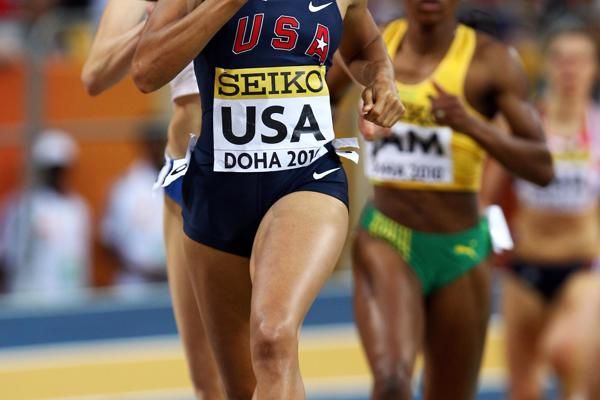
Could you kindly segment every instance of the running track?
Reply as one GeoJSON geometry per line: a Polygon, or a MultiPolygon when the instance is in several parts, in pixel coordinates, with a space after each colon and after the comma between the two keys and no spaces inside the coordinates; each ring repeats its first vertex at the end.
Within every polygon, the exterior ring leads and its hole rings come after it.
{"type": "MultiPolygon", "coordinates": [[[[95,400],[99,399],[140,400],[162,399],[192,400],[184,363],[176,334],[167,291],[163,287],[153,291],[150,302],[147,298],[136,300],[116,300],[110,296],[88,297],[60,307],[50,307],[38,305],[0,304],[0,400],[66,399],[95,400]]],[[[343,282],[331,284],[318,299],[307,318],[301,344],[301,364],[310,400],[367,400],[369,375],[352,323],[352,313],[348,285],[343,282]]],[[[478,400],[503,400],[503,373],[502,340],[498,323],[494,322],[489,336],[478,400]]]]}

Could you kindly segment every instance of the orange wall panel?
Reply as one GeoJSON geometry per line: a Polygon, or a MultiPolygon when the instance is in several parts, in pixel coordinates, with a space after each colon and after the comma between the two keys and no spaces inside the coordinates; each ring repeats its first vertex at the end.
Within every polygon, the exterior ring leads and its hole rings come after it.
{"type": "Polygon", "coordinates": [[[75,62],[59,61],[47,63],[46,72],[45,103],[46,120],[53,120],[97,118],[102,117],[120,118],[125,117],[137,117],[152,114],[155,110],[154,96],[141,94],[128,77],[114,87],[97,97],[89,97],[80,79],[81,65],[75,62]]]}
{"type": "Polygon", "coordinates": [[[9,65],[0,67],[0,124],[20,123],[24,118],[25,100],[25,71],[22,65],[9,65]]]}
{"type": "Polygon", "coordinates": [[[24,175],[22,167],[23,155],[22,148],[14,146],[8,146],[4,147],[0,147],[0,205],[5,197],[5,196],[16,189],[22,180],[24,175]]]}
{"type": "MultiPolygon", "coordinates": [[[[97,97],[90,97],[86,92],[80,79],[81,65],[73,61],[59,59],[47,63],[44,69],[43,95],[44,119],[51,120],[138,117],[150,115],[157,112],[156,105],[156,95],[145,95],[138,91],[129,77],[125,79],[114,87],[97,97]]],[[[0,67],[0,125],[22,123],[26,117],[26,71],[24,63],[0,67]]]]}

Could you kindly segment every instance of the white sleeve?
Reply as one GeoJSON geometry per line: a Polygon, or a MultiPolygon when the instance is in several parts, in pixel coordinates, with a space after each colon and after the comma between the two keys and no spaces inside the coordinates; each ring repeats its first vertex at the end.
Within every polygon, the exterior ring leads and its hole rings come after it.
{"type": "MultiPolygon", "coordinates": [[[[22,203],[23,199],[21,195],[13,195],[4,205],[2,212],[2,221],[0,221],[0,256],[8,269],[11,270],[18,266],[24,255],[25,243],[27,240],[28,231],[25,225],[26,220],[23,219],[23,210],[22,203]]],[[[9,271],[9,274],[14,274],[14,271],[9,271]]]]}
{"type": "Polygon", "coordinates": [[[14,209],[9,202],[5,202],[7,203],[2,205],[2,210],[0,210],[0,259],[2,259],[6,262],[8,258],[8,253],[11,248],[12,243],[9,242],[10,239],[9,226],[15,226],[14,209]]]}
{"type": "Polygon", "coordinates": [[[118,246],[122,238],[122,227],[125,222],[121,219],[123,216],[121,212],[120,202],[119,199],[122,198],[122,178],[120,178],[113,186],[110,190],[106,209],[100,224],[100,238],[103,244],[114,249],[118,246]]]}
{"type": "Polygon", "coordinates": [[[80,215],[78,219],[80,224],[81,242],[80,246],[81,256],[81,264],[83,268],[81,272],[81,285],[86,287],[93,286],[92,275],[92,234],[91,214],[89,207],[83,198],[79,198],[79,211],[80,215]]]}
{"type": "Polygon", "coordinates": [[[170,82],[171,96],[172,102],[179,98],[190,95],[195,95],[199,94],[199,91],[195,75],[194,66],[192,62],[183,70],[170,82]]]}

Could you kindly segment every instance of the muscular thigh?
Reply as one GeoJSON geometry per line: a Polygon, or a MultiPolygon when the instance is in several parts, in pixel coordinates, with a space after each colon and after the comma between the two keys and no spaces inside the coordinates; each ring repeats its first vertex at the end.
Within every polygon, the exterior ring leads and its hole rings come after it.
{"type": "Polygon", "coordinates": [[[515,370],[515,378],[526,377],[525,371],[533,368],[540,360],[540,342],[542,333],[547,323],[548,307],[540,296],[516,278],[510,272],[506,272],[503,278],[502,310],[506,336],[508,355],[508,360],[511,370],[515,370]]]}
{"type": "Polygon", "coordinates": [[[503,287],[502,310],[505,338],[505,352],[507,357],[509,382],[511,399],[532,398],[540,398],[542,391],[544,364],[541,349],[542,336],[547,324],[548,312],[548,306],[541,297],[532,288],[527,286],[509,271],[505,271],[502,281],[503,287]]]}
{"type": "Polygon", "coordinates": [[[581,272],[570,279],[558,299],[557,303],[550,320],[546,340],[546,344],[556,341],[570,339],[587,348],[591,349],[599,346],[600,340],[598,333],[600,326],[600,275],[588,272],[581,272]]]}
{"type": "Polygon", "coordinates": [[[292,319],[294,323],[300,323],[319,290],[332,272],[339,257],[347,235],[348,213],[346,206],[339,200],[325,194],[314,192],[295,192],[279,200],[267,213],[263,219],[256,235],[251,260],[251,273],[253,285],[252,308],[255,313],[267,312],[279,314],[279,317],[292,319]]]}
{"type": "Polygon", "coordinates": [[[180,206],[167,196],[165,196],[164,219],[164,228],[169,284],[174,312],[179,334],[182,340],[191,376],[195,389],[215,398],[222,398],[220,391],[220,382],[216,365],[208,340],[200,312],[199,306],[193,290],[190,275],[186,266],[187,260],[185,256],[183,242],[184,237],[181,210],[180,206]]]}
{"type": "Polygon", "coordinates": [[[394,342],[394,347],[399,348],[411,349],[411,353],[418,350],[422,344],[423,324],[423,298],[420,281],[410,267],[390,244],[380,239],[374,238],[364,231],[359,231],[355,237],[353,255],[356,284],[362,286],[368,297],[364,301],[376,302],[382,317],[380,321],[371,321],[382,334],[387,336],[386,341],[389,346],[394,342]]]}
{"type": "Polygon", "coordinates": [[[252,289],[249,274],[249,259],[220,251],[196,242],[185,235],[184,246],[192,285],[199,304],[205,327],[229,398],[250,398],[254,390],[255,382],[250,356],[250,331],[249,326],[251,293],[252,289]]]}
{"type": "Polygon", "coordinates": [[[489,314],[490,296],[489,265],[484,262],[455,281],[431,294],[428,299],[427,306],[425,355],[426,359],[426,387],[425,398],[435,400],[440,399],[455,400],[472,399],[475,393],[478,375],[484,344],[489,314]]]}
{"type": "Polygon", "coordinates": [[[422,291],[421,284],[417,276],[411,268],[395,249],[387,242],[381,239],[373,237],[363,230],[359,230],[355,235],[353,247],[353,259],[357,272],[363,275],[362,279],[366,279],[370,289],[376,296],[381,297],[388,296],[393,297],[397,297],[399,292],[408,292],[422,299],[422,291]]]}
{"type": "Polygon", "coordinates": [[[206,323],[209,330],[220,330],[223,328],[210,319],[217,319],[221,317],[228,316],[237,320],[245,320],[249,316],[250,306],[251,283],[249,278],[248,259],[220,251],[194,241],[186,236],[184,242],[189,271],[194,289],[199,300],[202,304],[202,311],[208,311],[206,323]]]}
{"type": "Polygon", "coordinates": [[[416,356],[422,347],[423,333],[423,296],[420,283],[416,275],[409,266],[389,243],[360,230],[355,237],[353,247],[353,267],[355,282],[354,304],[358,328],[371,366],[377,378],[385,379],[398,371],[411,376],[416,356]]]}
{"type": "MultiPolygon", "coordinates": [[[[171,199],[165,196],[164,205],[164,237],[166,250],[167,264],[167,268],[172,299],[177,322],[181,332],[183,324],[201,324],[199,309],[191,285],[187,267],[183,244],[184,235],[182,225],[181,208],[171,199]]],[[[184,341],[188,335],[188,329],[183,329],[184,341]]]]}

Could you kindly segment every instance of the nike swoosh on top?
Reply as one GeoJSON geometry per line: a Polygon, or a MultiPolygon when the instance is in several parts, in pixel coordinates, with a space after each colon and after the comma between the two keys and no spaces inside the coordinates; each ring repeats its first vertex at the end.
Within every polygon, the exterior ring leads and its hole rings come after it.
{"type": "Polygon", "coordinates": [[[177,168],[173,169],[170,174],[171,175],[175,175],[187,169],[188,167],[187,163],[184,163],[177,168]]]}
{"type": "Polygon", "coordinates": [[[319,180],[336,171],[340,169],[340,167],[338,167],[333,169],[332,169],[319,173],[315,171],[313,174],[313,178],[316,180],[319,180]]]}
{"type": "Polygon", "coordinates": [[[309,11],[314,13],[320,11],[324,9],[330,5],[334,3],[332,2],[331,2],[318,6],[313,5],[312,0],[309,4],[309,11]]]}

